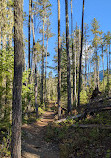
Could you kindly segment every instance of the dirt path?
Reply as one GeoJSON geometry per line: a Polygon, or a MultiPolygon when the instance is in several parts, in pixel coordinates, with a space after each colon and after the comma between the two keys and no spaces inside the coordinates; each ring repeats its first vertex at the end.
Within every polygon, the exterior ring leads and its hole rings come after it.
{"type": "Polygon", "coordinates": [[[30,125],[24,125],[22,129],[23,131],[23,133],[24,137],[23,135],[22,146],[22,158],[59,158],[59,150],[57,145],[53,143],[48,143],[44,140],[46,127],[48,124],[49,123],[53,121],[54,119],[54,113],[52,112],[46,112],[43,114],[43,118],[37,122],[30,125]]]}

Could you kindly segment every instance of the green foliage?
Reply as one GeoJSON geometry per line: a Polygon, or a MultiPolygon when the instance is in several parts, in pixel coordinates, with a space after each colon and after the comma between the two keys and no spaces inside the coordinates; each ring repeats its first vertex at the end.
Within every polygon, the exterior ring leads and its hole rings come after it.
{"type": "Polygon", "coordinates": [[[107,72],[106,74],[105,72],[105,76],[100,84],[100,88],[99,86],[101,92],[103,92],[107,94],[108,94],[109,91],[111,91],[111,81],[110,77],[111,79],[111,75],[108,76],[107,72]],[[107,81],[107,77],[109,77],[109,83],[107,81]],[[105,90],[103,86],[103,81],[104,79],[104,82],[105,90]]]}
{"type": "Polygon", "coordinates": [[[87,92],[84,90],[82,90],[80,94],[80,101],[81,105],[84,104],[88,103],[88,99],[87,92]]]}
{"type": "MultiPolygon", "coordinates": [[[[110,154],[109,146],[108,145],[106,150],[107,138],[111,137],[110,136],[110,130],[105,130],[94,127],[92,128],[84,128],[84,129],[77,127],[76,128],[71,126],[73,122],[68,121],[70,122],[65,122],[58,125],[59,124],[53,124],[47,127],[46,138],[47,141],[53,141],[59,143],[60,155],[61,158],[74,157],[93,157],[91,158],[100,157],[108,157],[110,154]],[[108,152],[105,151],[107,150],[108,152]]],[[[98,115],[98,120],[102,120],[101,119],[98,115]]],[[[109,143],[111,143],[110,141],[109,143]]]]}
{"type": "Polygon", "coordinates": [[[5,158],[6,157],[10,157],[11,155],[10,149],[11,139],[11,128],[8,133],[2,132],[1,132],[4,136],[2,142],[1,144],[0,142],[0,157],[5,158]]]}
{"type": "Polygon", "coordinates": [[[107,151],[106,158],[110,158],[111,156],[111,150],[109,148],[107,151]]]}
{"type": "Polygon", "coordinates": [[[11,121],[10,117],[12,102],[12,90],[13,78],[13,74],[14,68],[13,70],[14,64],[14,56],[13,56],[14,54],[13,47],[8,47],[8,46],[7,44],[7,48],[6,50],[2,50],[2,55],[0,57],[0,127],[2,127],[3,129],[3,127],[7,129],[10,125],[11,121]]]}

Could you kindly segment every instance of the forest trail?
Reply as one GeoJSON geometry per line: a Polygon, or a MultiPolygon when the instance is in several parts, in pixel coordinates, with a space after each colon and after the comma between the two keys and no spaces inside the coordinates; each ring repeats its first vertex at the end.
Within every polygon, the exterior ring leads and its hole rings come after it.
{"type": "Polygon", "coordinates": [[[48,124],[54,121],[54,112],[52,111],[46,111],[42,116],[42,118],[35,123],[33,123],[29,125],[23,125],[22,129],[23,133],[22,146],[22,158],[59,158],[59,150],[57,144],[52,143],[48,143],[44,140],[46,128],[48,124]]]}

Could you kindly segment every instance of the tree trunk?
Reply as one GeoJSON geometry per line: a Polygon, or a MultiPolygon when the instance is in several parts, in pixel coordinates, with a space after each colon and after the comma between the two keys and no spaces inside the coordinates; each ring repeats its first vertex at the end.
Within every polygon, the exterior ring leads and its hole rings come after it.
{"type": "Polygon", "coordinates": [[[98,73],[97,71],[98,75],[98,89],[99,87],[99,58],[98,61],[98,73]]]}
{"type": "Polygon", "coordinates": [[[73,72],[72,70],[73,75],[72,73],[73,77],[73,105],[74,103],[74,53],[73,40],[73,18],[72,5],[72,0],[71,1],[71,34],[72,48],[72,66],[73,72]]]}
{"type": "Polygon", "coordinates": [[[47,35],[46,48],[46,57],[45,70],[45,81],[44,94],[44,100],[45,106],[46,108],[46,104],[47,92],[47,87],[46,89],[47,85],[47,79],[46,81],[47,75],[47,57],[48,43],[48,37],[47,35]]]}
{"type": "Polygon", "coordinates": [[[108,45],[107,48],[107,81],[108,93],[109,95],[109,67],[108,62],[109,64],[108,53],[109,55],[108,50],[108,45]]]}
{"type": "Polygon", "coordinates": [[[74,56],[74,69],[75,67],[74,74],[74,89],[75,99],[75,103],[77,107],[77,92],[76,88],[77,90],[76,81],[77,75],[76,70],[77,72],[76,65],[77,67],[76,60],[76,46],[75,35],[75,31],[74,33],[74,41],[75,45],[75,49],[74,53],[75,51],[74,56]]]}
{"type": "Polygon", "coordinates": [[[86,48],[87,50],[86,45],[86,40],[85,42],[85,90],[87,90],[87,55],[86,48]]]}
{"type": "Polygon", "coordinates": [[[109,45],[109,76],[110,74],[110,43],[109,45]]]}
{"type": "Polygon", "coordinates": [[[80,94],[81,90],[82,78],[82,73],[81,75],[82,71],[81,72],[82,68],[82,57],[83,43],[83,31],[84,27],[83,29],[84,21],[84,1],[86,0],[83,0],[83,4],[82,17],[82,27],[81,40],[81,49],[79,63],[79,77],[78,90],[78,106],[80,106],[80,94]]]}
{"type": "Polygon", "coordinates": [[[21,158],[21,120],[22,112],[21,108],[22,104],[21,98],[22,84],[22,72],[23,60],[22,62],[23,56],[23,0],[14,0],[14,72],[13,89],[13,95],[12,112],[12,134],[11,151],[11,157],[14,158],[21,158]]]}
{"type": "MultiPolygon", "coordinates": [[[[45,23],[44,18],[44,10],[43,13],[43,26],[42,39],[43,40],[42,43],[43,41],[42,46],[42,66],[41,79],[41,104],[43,104],[43,88],[44,74],[44,27],[45,23]]],[[[44,9],[44,4],[43,6],[43,11],[44,9]]]]}
{"type": "Polygon", "coordinates": [[[61,99],[61,47],[60,34],[60,0],[58,0],[58,119],[60,119],[61,115],[61,107],[60,103],[61,99]]]}
{"type": "Polygon", "coordinates": [[[104,61],[103,48],[103,44],[102,46],[102,61],[103,73],[103,90],[105,90],[105,86],[104,79],[104,61]]]}
{"type": "MultiPolygon", "coordinates": [[[[38,87],[37,80],[37,60],[36,62],[37,58],[37,57],[35,49],[35,36],[34,25],[33,16],[31,13],[31,21],[32,25],[33,39],[33,49],[34,59],[34,63],[35,67],[34,65],[35,69],[34,75],[35,77],[34,76],[35,80],[34,78],[35,86],[34,85],[35,92],[35,104],[36,114],[36,118],[38,118],[38,109],[37,98],[38,90],[37,92],[38,87]]],[[[32,9],[32,0],[31,1],[31,11],[32,9]]]]}
{"type": "Polygon", "coordinates": [[[98,77],[99,65],[98,56],[97,47],[95,48],[96,60],[96,70],[95,68],[96,72],[96,87],[98,90],[99,86],[99,75],[98,77]]]}
{"type": "Polygon", "coordinates": [[[71,88],[70,73],[70,61],[69,46],[69,26],[68,11],[68,0],[65,0],[65,7],[66,21],[66,45],[67,59],[67,89],[68,99],[68,103],[67,110],[68,108],[68,113],[71,112],[71,88]]]}
{"type": "Polygon", "coordinates": [[[29,16],[28,29],[28,68],[30,69],[31,68],[30,63],[30,40],[31,28],[30,24],[31,14],[31,0],[29,0],[29,16]]]}

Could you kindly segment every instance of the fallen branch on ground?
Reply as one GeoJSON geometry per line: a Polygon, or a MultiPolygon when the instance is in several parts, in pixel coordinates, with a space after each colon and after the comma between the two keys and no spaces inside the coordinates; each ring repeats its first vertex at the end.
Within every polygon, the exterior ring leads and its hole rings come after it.
{"type": "Polygon", "coordinates": [[[92,127],[96,128],[107,129],[111,129],[111,126],[106,125],[92,124],[81,124],[77,125],[73,124],[72,126],[76,128],[78,127],[83,128],[94,128],[92,127]]]}

